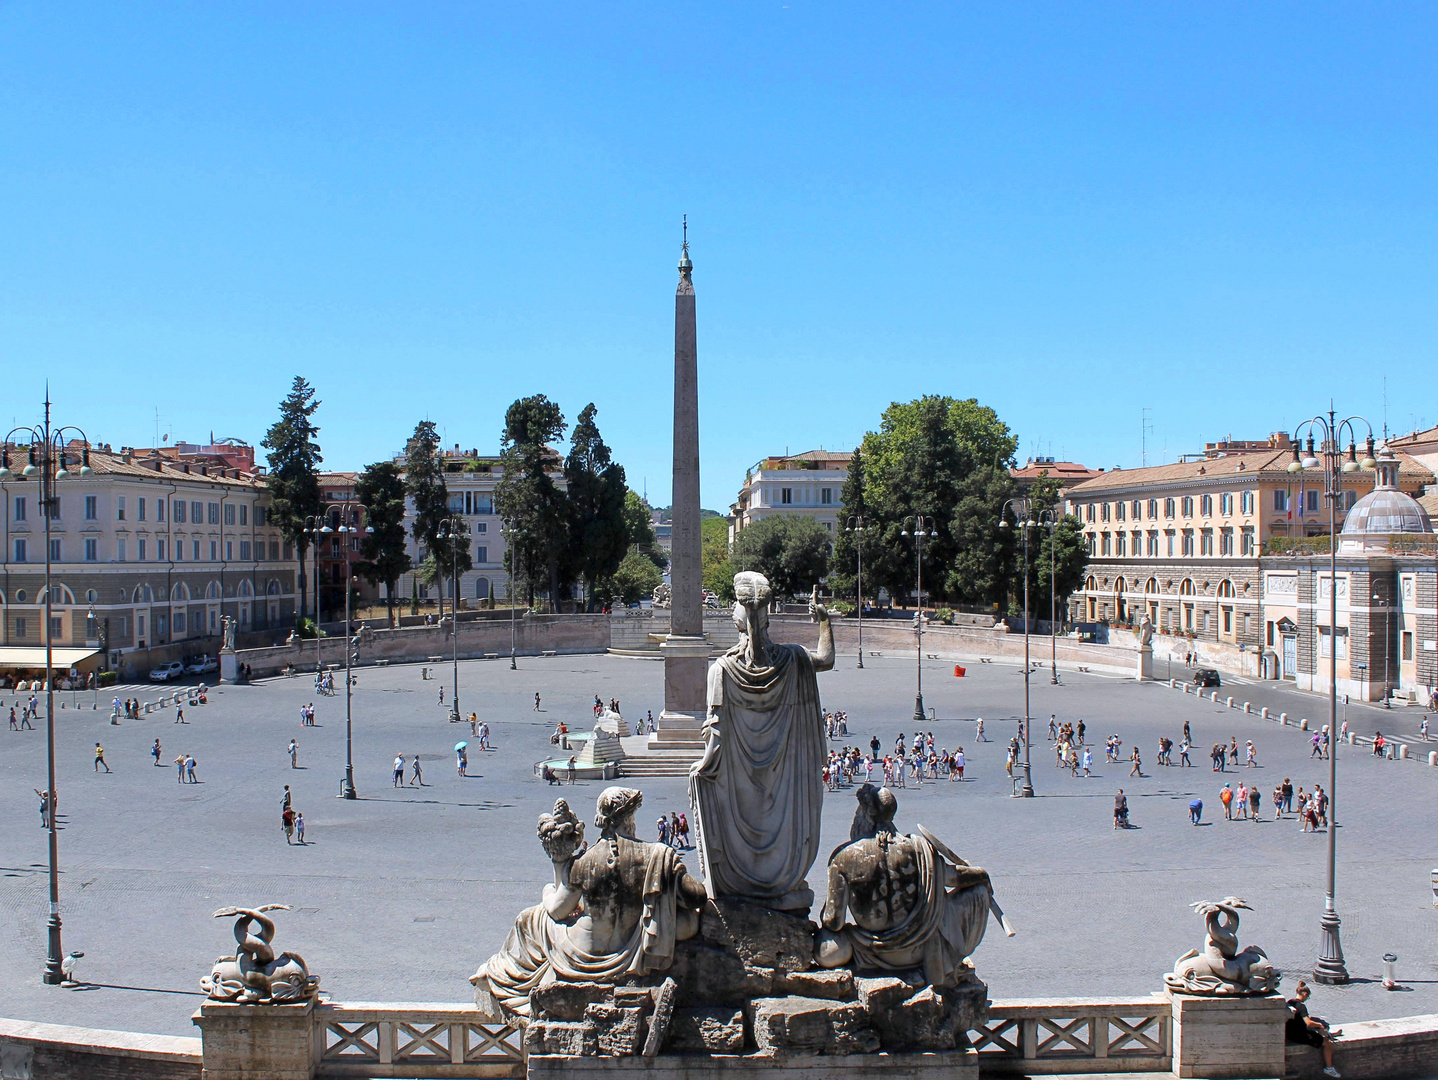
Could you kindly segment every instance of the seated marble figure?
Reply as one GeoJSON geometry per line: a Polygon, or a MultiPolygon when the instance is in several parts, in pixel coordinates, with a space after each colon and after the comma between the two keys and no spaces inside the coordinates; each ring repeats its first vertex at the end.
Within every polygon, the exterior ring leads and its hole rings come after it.
{"type": "Polygon", "coordinates": [[[816,959],[823,968],[850,966],[858,971],[921,971],[927,982],[937,988],[952,988],[977,981],[969,958],[982,940],[993,903],[990,876],[981,868],[970,866],[925,834],[898,835],[893,823],[898,803],[892,791],[865,783],[856,793],[858,804],[849,841],[831,854],[828,869],[828,897],[822,912],[816,959]]]}
{"type": "Polygon", "coordinates": [[[554,866],[555,882],[544,886],[541,903],[521,912],[502,947],[471,979],[480,1001],[485,991],[507,1015],[526,1019],[530,1014],[530,991],[551,982],[621,982],[671,967],[676,942],[695,936],[699,927],[699,909],[707,897],[703,885],[690,876],[674,848],[636,839],[635,817],[643,798],[637,789],[610,787],[597,800],[596,826],[601,834],[594,846],[580,852],[585,827],[562,798],[556,802],[553,813],[541,815],[538,828],[541,843],[554,866]]]}

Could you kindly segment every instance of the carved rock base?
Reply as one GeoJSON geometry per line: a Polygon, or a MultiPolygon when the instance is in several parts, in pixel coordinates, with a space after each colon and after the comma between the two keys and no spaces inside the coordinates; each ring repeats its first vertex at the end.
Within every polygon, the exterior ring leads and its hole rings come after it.
{"type": "Polygon", "coordinates": [[[880,1038],[870,1025],[870,1015],[856,1002],[838,1002],[822,999],[789,996],[759,999],[752,1002],[747,1013],[758,1054],[771,1056],[868,1054],[879,1050],[880,1038]]]}

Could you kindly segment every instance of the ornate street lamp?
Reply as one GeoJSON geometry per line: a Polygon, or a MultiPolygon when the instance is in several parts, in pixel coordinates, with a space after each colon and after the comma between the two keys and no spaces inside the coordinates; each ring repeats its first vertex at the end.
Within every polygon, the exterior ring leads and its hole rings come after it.
{"type": "Polygon", "coordinates": [[[922,553],[923,541],[935,535],[933,519],[922,515],[905,517],[900,535],[913,538],[916,552],[916,612],[914,618],[916,637],[916,697],[913,719],[921,723],[926,719],[922,695],[922,636],[924,623],[922,579],[922,553]],[[912,529],[908,526],[910,522],[914,523],[912,529]]]}
{"type": "Polygon", "coordinates": [[[1054,509],[1050,508],[1041,512],[1036,519],[1039,525],[1047,528],[1049,533],[1051,572],[1051,613],[1050,626],[1051,648],[1051,685],[1059,685],[1056,662],[1057,621],[1056,616],[1056,529],[1063,516],[1054,509]]]}
{"type": "Polygon", "coordinates": [[[1011,527],[1005,515],[1010,511],[1014,514],[1022,531],[1024,620],[1024,718],[1023,722],[1024,742],[1024,782],[1017,797],[1034,797],[1031,769],[1030,647],[1029,578],[1028,568],[1029,564],[1028,545],[1030,530],[1039,526],[1040,522],[1033,517],[1033,502],[1028,496],[1014,496],[1001,506],[999,528],[1005,531],[1011,527]]]}
{"type": "MultiPolygon", "coordinates": [[[[346,646],[346,766],[341,792],[343,798],[351,800],[358,798],[354,783],[352,747],[352,666],[355,659],[359,636],[353,627],[351,617],[351,601],[355,578],[350,569],[349,557],[347,550],[345,554],[346,646]]],[[[363,503],[351,501],[341,505],[338,532],[354,534],[361,532],[359,525],[361,511],[367,519],[370,509],[363,503]],[[346,510],[350,518],[346,522],[346,510]]],[[[366,523],[362,531],[366,534],[373,534],[373,528],[366,523]]]]}
{"type": "Polygon", "coordinates": [[[863,669],[862,614],[863,610],[862,589],[862,546],[865,533],[875,527],[870,523],[866,523],[863,515],[855,515],[848,518],[845,531],[854,534],[857,546],[857,580],[856,584],[858,631],[858,668],[863,669]]]}
{"type": "Polygon", "coordinates": [[[508,588],[511,617],[511,670],[517,670],[516,649],[517,635],[515,593],[518,580],[517,566],[520,553],[519,544],[527,535],[524,530],[515,527],[506,522],[502,527],[502,532],[505,538],[509,560],[508,575],[508,588]]]}
{"type": "MultiPolygon", "coordinates": [[[[461,540],[468,545],[469,531],[468,524],[462,516],[451,516],[440,521],[436,539],[445,541],[450,550],[452,562],[452,609],[453,701],[449,717],[451,721],[460,719],[459,704],[457,655],[459,590],[457,563],[458,546],[461,540]]],[[[443,588],[439,588],[441,605],[443,588]]],[[[437,558],[435,570],[439,570],[437,558]]]]}
{"type": "Polygon", "coordinates": [[[1320,922],[1321,946],[1313,976],[1316,982],[1328,984],[1346,984],[1349,980],[1342,952],[1340,926],[1335,903],[1336,849],[1337,665],[1337,506],[1343,495],[1342,474],[1375,468],[1373,428],[1366,419],[1356,415],[1339,422],[1331,408],[1326,416],[1320,414],[1300,424],[1293,435],[1293,459],[1286,468],[1290,474],[1321,469],[1325,496],[1330,506],[1330,668],[1328,744],[1329,756],[1329,822],[1327,840],[1327,876],[1324,909],[1320,922]],[[1359,424],[1366,428],[1365,455],[1360,463],[1356,454],[1356,429],[1359,424]],[[1301,435],[1307,429],[1306,453],[1300,456],[1301,435]],[[1346,460],[1340,446],[1346,431],[1349,443],[1346,460]],[[1315,448],[1315,433],[1321,440],[1321,446],[1315,448]]]}
{"type": "Polygon", "coordinates": [[[79,477],[94,475],[89,463],[89,441],[82,430],[73,426],[51,427],[51,406],[47,388],[43,423],[33,427],[17,427],[10,432],[0,446],[0,481],[37,480],[40,489],[39,506],[45,527],[44,626],[47,723],[49,898],[47,958],[42,978],[45,984],[58,985],[64,981],[58,882],[58,838],[55,809],[57,802],[53,653],[53,612],[51,525],[58,512],[58,499],[54,483],[76,475],[68,469],[72,461],[68,440],[70,433],[78,434],[81,445],[79,477]],[[27,461],[18,478],[10,470],[9,447],[22,445],[16,436],[22,436],[27,452],[27,461]]]}

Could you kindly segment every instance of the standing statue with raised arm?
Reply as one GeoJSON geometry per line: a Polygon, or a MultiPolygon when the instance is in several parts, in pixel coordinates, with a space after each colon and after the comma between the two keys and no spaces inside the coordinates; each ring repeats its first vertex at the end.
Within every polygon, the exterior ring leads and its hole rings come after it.
{"type": "Polygon", "coordinates": [[[741,639],[710,668],[704,755],[690,770],[690,798],[696,820],[700,856],[710,897],[737,897],[780,910],[808,910],[814,898],[805,878],[818,853],[825,738],[816,674],[834,665],[833,635],[827,610],[811,599],[810,614],[820,625],[817,652],[768,640],[770,584],[761,573],[743,572],[734,577],[736,600],[732,614],[741,639]]]}

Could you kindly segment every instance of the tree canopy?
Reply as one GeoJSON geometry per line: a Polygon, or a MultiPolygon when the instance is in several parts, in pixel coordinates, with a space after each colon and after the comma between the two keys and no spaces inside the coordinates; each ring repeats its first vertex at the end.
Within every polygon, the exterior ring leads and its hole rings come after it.
{"type": "Polygon", "coordinates": [[[308,520],[322,511],[322,500],[319,482],[319,467],[323,460],[320,446],[314,441],[320,429],[311,421],[321,402],[314,399],[315,390],[302,376],[296,375],[289,393],[281,402],[279,418],[268,430],[261,445],[269,450],[267,484],[271,493],[270,518],[280,529],[282,534],[298,550],[301,569],[299,580],[301,597],[297,618],[302,618],[305,610],[306,579],[303,570],[305,553],[311,545],[305,530],[308,520]]]}
{"type": "Polygon", "coordinates": [[[827,574],[830,545],[832,534],[810,516],[777,514],[762,519],[742,530],[737,536],[730,556],[734,572],[756,571],[768,578],[776,597],[793,597],[808,592],[827,574]]]}
{"type": "Polygon", "coordinates": [[[363,523],[374,531],[362,534],[361,553],[363,561],[357,567],[358,572],[373,584],[384,583],[390,625],[394,622],[395,586],[402,575],[411,569],[412,561],[407,550],[404,525],[405,505],[405,487],[399,469],[393,461],[386,460],[371,464],[364,469],[356,482],[356,499],[369,509],[363,523]]]}
{"type": "Polygon", "coordinates": [[[734,601],[733,576],[735,571],[731,561],[728,536],[729,528],[728,522],[722,517],[713,516],[701,518],[701,567],[702,587],[714,593],[725,603],[734,601]]]}
{"type": "Polygon", "coordinates": [[[441,575],[446,581],[464,573],[473,566],[467,524],[462,530],[448,526],[452,518],[438,435],[433,421],[420,421],[406,446],[405,490],[415,506],[412,534],[420,549],[422,559],[434,559],[439,568],[438,575],[431,571],[422,576],[427,582],[441,575]]]}
{"type": "Polygon", "coordinates": [[[501,445],[502,477],[496,488],[496,511],[505,522],[508,535],[506,560],[511,577],[521,579],[521,585],[532,601],[536,581],[547,582],[552,604],[560,600],[560,565],[568,550],[569,519],[566,494],[560,490],[550,473],[560,464],[550,444],[562,438],[566,424],[561,408],[542,394],[516,400],[507,410],[501,445]]]}
{"type": "Polygon", "coordinates": [[[594,610],[597,586],[617,571],[631,544],[626,510],[627,492],[624,468],[612,461],[610,448],[603,442],[595,419],[598,409],[591,403],[581,411],[571,435],[571,449],[565,464],[568,547],[564,559],[564,577],[568,580],[582,579],[588,610],[594,610]]]}

